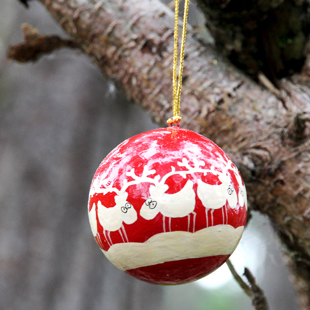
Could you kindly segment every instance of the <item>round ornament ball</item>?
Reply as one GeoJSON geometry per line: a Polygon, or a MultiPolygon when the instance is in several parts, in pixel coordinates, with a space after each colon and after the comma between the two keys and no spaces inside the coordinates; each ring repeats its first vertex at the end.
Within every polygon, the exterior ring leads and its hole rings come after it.
{"type": "Polygon", "coordinates": [[[116,267],[137,278],[153,284],[175,285],[194,281],[210,273],[222,265],[234,251],[242,235],[246,221],[247,211],[247,202],[245,185],[237,168],[225,153],[210,140],[192,131],[176,127],[169,127],[150,131],[137,135],[125,141],[118,146],[102,161],[95,174],[90,189],[88,210],[91,229],[96,241],[104,254],[116,267]]]}

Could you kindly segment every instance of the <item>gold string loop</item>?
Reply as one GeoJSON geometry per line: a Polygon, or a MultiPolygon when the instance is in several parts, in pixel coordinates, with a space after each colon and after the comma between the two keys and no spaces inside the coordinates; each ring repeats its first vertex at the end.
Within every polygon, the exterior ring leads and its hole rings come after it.
{"type": "Polygon", "coordinates": [[[190,0],[185,0],[184,5],[183,25],[182,32],[182,36],[180,52],[179,68],[179,72],[177,75],[178,55],[178,24],[179,4],[179,0],[175,0],[175,14],[174,37],[174,43],[173,66],[173,74],[172,78],[173,90],[173,117],[167,120],[168,125],[171,126],[175,123],[178,127],[181,119],[180,112],[180,100],[181,96],[182,80],[184,61],[184,55],[186,35],[187,20],[188,16],[189,4],[190,0]]]}

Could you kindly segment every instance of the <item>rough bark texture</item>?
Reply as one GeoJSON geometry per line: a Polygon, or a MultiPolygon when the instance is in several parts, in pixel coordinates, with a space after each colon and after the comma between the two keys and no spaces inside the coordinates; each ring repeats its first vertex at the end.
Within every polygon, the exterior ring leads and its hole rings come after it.
{"type": "Polygon", "coordinates": [[[207,17],[207,25],[214,37],[216,44],[225,55],[227,56],[239,67],[256,77],[259,71],[263,71],[269,78],[276,82],[276,77],[283,77],[289,73],[301,71],[300,70],[305,58],[305,47],[309,33],[309,0],[253,0],[249,1],[235,0],[197,0],[197,2],[207,17]]]}
{"type": "MultiPolygon", "coordinates": [[[[240,169],[247,186],[249,202],[252,208],[266,214],[270,217],[286,248],[289,261],[303,310],[310,308],[310,169],[310,144],[308,123],[303,116],[310,112],[310,68],[307,62],[301,74],[279,81],[280,98],[256,84],[223,59],[209,46],[204,46],[196,41],[189,29],[187,40],[182,101],[182,126],[208,136],[223,148],[231,157],[240,169]]],[[[173,39],[173,12],[157,0],[91,1],[81,4],[73,0],[40,0],[69,35],[107,76],[123,88],[128,98],[147,109],[157,123],[162,124],[171,116],[171,78],[173,39]]]]}

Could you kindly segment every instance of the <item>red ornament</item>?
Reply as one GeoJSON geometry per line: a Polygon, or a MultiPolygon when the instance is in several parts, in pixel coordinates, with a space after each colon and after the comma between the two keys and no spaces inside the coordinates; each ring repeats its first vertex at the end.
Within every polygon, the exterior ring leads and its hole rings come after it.
{"type": "Polygon", "coordinates": [[[93,234],[98,244],[105,255],[116,267],[137,278],[155,284],[180,284],[196,280],[210,273],[222,265],[234,251],[241,237],[246,220],[247,209],[246,191],[243,181],[236,167],[224,152],[210,140],[194,132],[176,127],[169,127],[139,134],[123,142],[110,153],[102,162],[96,172],[92,182],[89,197],[89,218],[93,234]]]}

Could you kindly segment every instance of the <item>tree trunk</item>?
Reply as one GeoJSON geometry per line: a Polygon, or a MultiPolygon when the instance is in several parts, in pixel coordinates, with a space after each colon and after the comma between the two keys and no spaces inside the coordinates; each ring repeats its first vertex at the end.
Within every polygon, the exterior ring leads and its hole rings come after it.
{"type": "MultiPolygon", "coordinates": [[[[182,121],[181,126],[206,135],[224,149],[238,166],[247,185],[248,197],[252,209],[258,210],[270,217],[287,251],[287,258],[289,262],[303,309],[310,309],[310,236],[308,227],[310,223],[310,182],[309,129],[310,97],[309,80],[310,76],[309,63],[306,62],[301,73],[278,81],[279,91],[264,89],[239,71],[230,63],[220,56],[213,48],[195,40],[193,31],[189,29],[186,46],[183,90],[182,95],[182,121]]],[[[70,36],[103,72],[123,89],[128,98],[148,110],[157,123],[162,124],[171,116],[171,77],[173,42],[173,12],[159,1],[134,0],[118,1],[103,0],[99,2],[90,0],[85,5],[72,0],[40,0],[56,20],[70,36]]]]}

